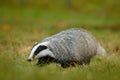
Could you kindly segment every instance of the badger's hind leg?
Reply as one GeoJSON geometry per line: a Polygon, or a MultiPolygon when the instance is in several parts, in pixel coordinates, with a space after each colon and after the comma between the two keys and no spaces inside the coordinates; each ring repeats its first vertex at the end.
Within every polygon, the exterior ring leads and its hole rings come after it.
{"type": "Polygon", "coordinates": [[[67,62],[61,63],[61,67],[65,68],[77,66],[75,65],[78,64],[77,62],[73,61],[69,61],[67,62]]]}
{"type": "Polygon", "coordinates": [[[61,65],[61,67],[65,68],[72,67],[78,65],[84,65],[82,64],[89,65],[90,63],[90,59],[92,58],[87,58],[87,59],[80,61],[66,61],[68,62],[65,61],[60,63],[61,65]]]}
{"type": "Polygon", "coordinates": [[[62,63],[61,66],[61,67],[66,68],[70,67],[70,64],[66,63],[62,63]]]}
{"type": "Polygon", "coordinates": [[[88,58],[84,60],[83,61],[84,64],[89,65],[90,63],[90,58],[88,58]]]}

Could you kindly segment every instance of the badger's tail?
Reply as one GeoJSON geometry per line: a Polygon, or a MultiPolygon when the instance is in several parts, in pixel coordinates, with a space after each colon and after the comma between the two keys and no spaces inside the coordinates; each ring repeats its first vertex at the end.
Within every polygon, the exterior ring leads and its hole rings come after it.
{"type": "Polygon", "coordinates": [[[100,56],[105,56],[106,54],[106,50],[98,43],[97,51],[97,55],[100,56]]]}

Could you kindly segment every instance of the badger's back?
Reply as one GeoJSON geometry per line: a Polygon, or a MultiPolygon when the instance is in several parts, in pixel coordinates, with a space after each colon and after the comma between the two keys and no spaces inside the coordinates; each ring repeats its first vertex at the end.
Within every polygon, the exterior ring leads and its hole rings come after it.
{"type": "Polygon", "coordinates": [[[43,42],[49,41],[49,45],[47,45],[51,51],[52,51],[55,56],[55,59],[59,61],[65,61],[63,62],[69,61],[82,62],[86,62],[87,64],[87,60],[89,63],[90,58],[94,56],[96,54],[97,50],[98,43],[97,43],[95,39],[90,33],[85,30],[81,29],[72,29],[64,31],[63,31],[57,34],[47,38],[42,41],[43,42]]]}

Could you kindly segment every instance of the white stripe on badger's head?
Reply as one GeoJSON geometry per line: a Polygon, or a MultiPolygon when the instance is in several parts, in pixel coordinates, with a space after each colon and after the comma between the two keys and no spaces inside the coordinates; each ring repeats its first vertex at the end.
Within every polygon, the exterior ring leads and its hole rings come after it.
{"type": "Polygon", "coordinates": [[[44,43],[39,43],[34,45],[32,49],[29,57],[28,56],[28,61],[32,61],[36,59],[39,59],[40,57],[49,56],[54,58],[55,57],[53,53],[49,50],[47,46],[49,43],[50,42],[42,42],[44,43]]]}

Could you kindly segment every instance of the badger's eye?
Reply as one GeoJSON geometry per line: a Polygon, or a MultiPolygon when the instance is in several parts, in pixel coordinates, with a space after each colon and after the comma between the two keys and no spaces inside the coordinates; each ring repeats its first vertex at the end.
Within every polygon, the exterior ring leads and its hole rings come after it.
{"type": "Polygon", "coordinates": [[[41,45],[36,49],[37,50],[33,53],[36,55],[41,51],[47,49],[47,46],[41,45]]]}
{"type": "Polygon", "coordinates": [[[37,55],[39,53],[34,53],[34,55],[37,55]]]}

